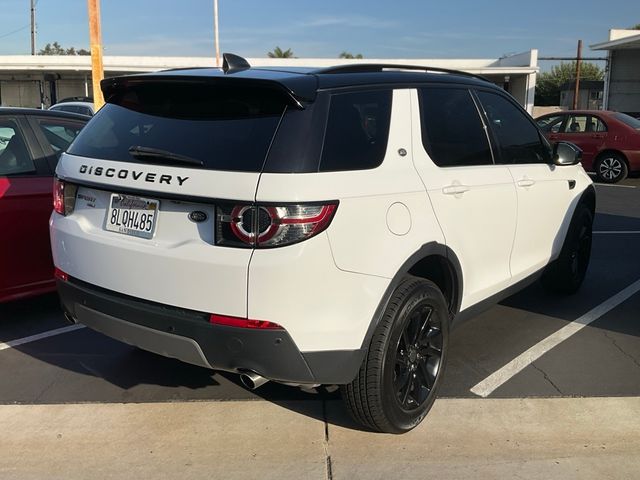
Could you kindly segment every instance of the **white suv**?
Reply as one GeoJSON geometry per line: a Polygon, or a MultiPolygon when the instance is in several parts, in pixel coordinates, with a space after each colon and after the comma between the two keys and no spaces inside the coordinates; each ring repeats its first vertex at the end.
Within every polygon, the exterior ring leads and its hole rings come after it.
{"type": "Polygon", "coordinates": [[[554,291],[575,292],[583,280],[589,259],[596,194],[580,163],[580,151],[563,142],[551,148],[527,113],[504,91],[485,80],[464,73],[405,66],[363,65],[314,70],[254,69],[239,57],[226,55],[223,69],[194,69],[112,78],[102,82],[106,103],[77,138],[58,164],[51,237],[59,291],[69,319],[141,348],[198,365],[241,374],[246,386],[256,387],[268,380],[295,385],[338,384],[353,418],[374,430],[400,433],[416,426],[430,409],[443,376],[450,328],[540,277],[554,291]]]}

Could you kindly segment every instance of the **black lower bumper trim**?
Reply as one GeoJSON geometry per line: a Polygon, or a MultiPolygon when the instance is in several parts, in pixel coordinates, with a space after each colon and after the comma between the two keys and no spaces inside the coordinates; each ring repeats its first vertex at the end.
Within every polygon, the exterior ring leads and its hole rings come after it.
{"type": "Polygon", "coordinates": [[[361,350],[349,351],[300,352],[289,334],[282,330],[256,330],[209,324],[207,313],[178,308],[139,299],[100,288],[69,277],[68,281],[57,280],[58,290],[65,310],[73,319],[114,338],[166,356],[178,358],[189,363],[232,372],[253,371],[271,380],[289,383],[312,384],[338,384],[349,383],[356,375],[364,354],[361,350]]]}

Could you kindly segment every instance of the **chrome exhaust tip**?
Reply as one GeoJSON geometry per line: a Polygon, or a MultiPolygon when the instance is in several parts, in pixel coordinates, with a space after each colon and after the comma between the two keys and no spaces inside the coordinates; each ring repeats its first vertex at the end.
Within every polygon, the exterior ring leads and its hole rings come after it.
{"type": "Polygon", "coordinates": [[[254,372],[246,372],[240,374],[240,379],[243,385],[249,389],[254,390],[258,388],[268,382],[269,380],[265,378],[254,372]]]}

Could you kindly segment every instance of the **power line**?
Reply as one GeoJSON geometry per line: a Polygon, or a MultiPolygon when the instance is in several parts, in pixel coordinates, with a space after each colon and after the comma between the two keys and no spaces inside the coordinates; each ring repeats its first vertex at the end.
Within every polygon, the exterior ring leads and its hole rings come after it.
{"type": "Polygon", "coordinates": [[[4,38],[11,35],[18,33],[28,28],[32,25],[28,24],[26,25],[13,31],[0,35],[0,38],[4,38]]]}
{"type": "MultiPolygon", "coordinates": [[[[22,27],[7,33],[3,34],[0,35],[0,38],[4,38],[11,35],[18,33],[28,28],[30,28],[31,24],[30,23],[22,27]]],[[[36,0],[34,7],[37,6],[40,0],[36,0]]]]}

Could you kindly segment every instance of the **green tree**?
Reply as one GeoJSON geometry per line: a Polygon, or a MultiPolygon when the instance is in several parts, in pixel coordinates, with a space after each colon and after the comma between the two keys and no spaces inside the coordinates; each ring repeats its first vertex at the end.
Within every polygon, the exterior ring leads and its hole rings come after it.
{"type": "Polygon", "coordinates": [[[631,29],[636,30],[640,30],[640,24],[636,24],[636,25],[630,28],[631,29]]]}
{"type": "Polygon", "coordinates": [[[269,58],[294,58],[294,54],[292,50],[290,49],[283,51],[280,47],[276,46],[273,51],[268,52],[267,54],[269,58]]]}
{"type": "Polygon", "coordinates": [[[80,49],[76,50],[74,46],[66,49],[57,42],[53,42],[53,44],[47,43],[44,48],[40,49],[38,55],[68,55],[72,56],[79,55],[90,55],[89,51],[85,49],[80,49]]]}
{"type": "Polygon", "coordinates": [[[364,58],[362,54],[360,53],[353,55],[352,53],[345,51],[343,51],[339,56],[339,58],[344,59],[362,59],[364,58]]]}
{"type": "MultiPolygon", "coordinates": [[[[549,72],[544,72],[539,75],[536,83],[535,104],[539,106],[550,106],[559,105],[560,101],[560,88],[564,83],[575,80],[576,61],[572,61],[567,63],[563,62],[559,65],[553,66],[549,72]]],[[[587,62],[582,62],[580,76],[581,80],[603,80],[604,76],[604,70],[595,64],[587,62]]]]}

